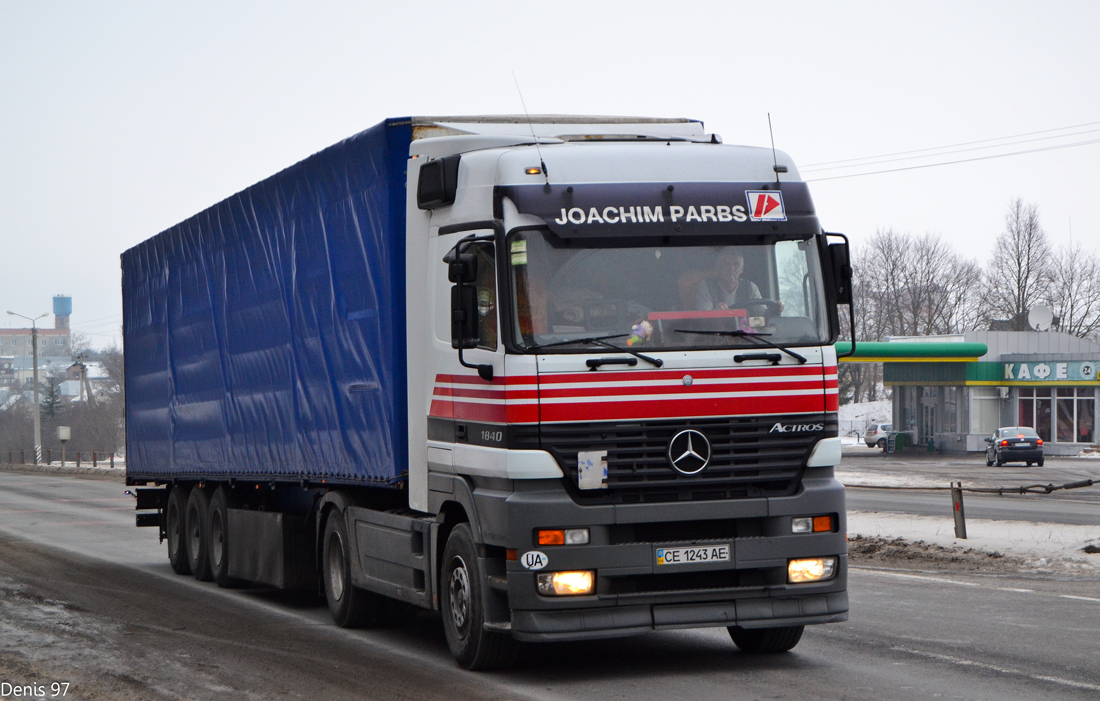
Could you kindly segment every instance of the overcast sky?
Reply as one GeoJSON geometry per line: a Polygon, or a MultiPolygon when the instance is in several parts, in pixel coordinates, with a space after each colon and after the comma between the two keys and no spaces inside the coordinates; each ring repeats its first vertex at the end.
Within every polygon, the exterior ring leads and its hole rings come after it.
{"type": "MultiPolygon", "coordinates": [[[[334,142],[391,116],[522,113],[513,71],[531,113],[612,114],[700,118],[727,143],[768,146],[769,111],[777,142],[801,167],[826,230],[846,232],[858,245],[881,228],[942,235],[967,255],[984,261],[1001,230],[1012,197],[1035,203],[1051,239],[1100,249],[1097,168],[1100,151],[1100,2],[595,2],[235,2],[0,2],[0,306],[30,316],[50,311],[54,294],[73,295],[72,326],[101,347],[116,339],[121,318],[119,253],[173,224],[334,142]],[[814,179],[977,158],[964,163],[825,180],[814,179]],[[822,170],[811,165],[876,156],[854,168],[822,170]]],[[[23,321],[4,315],[0,327],[22,327],[23,321]]]]}

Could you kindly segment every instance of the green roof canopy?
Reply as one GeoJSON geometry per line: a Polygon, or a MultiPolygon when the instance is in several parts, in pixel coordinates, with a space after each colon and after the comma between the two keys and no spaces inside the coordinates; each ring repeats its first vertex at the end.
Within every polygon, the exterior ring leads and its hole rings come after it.
{"type": "MultiPolygon", "coordinates": [[[[856,342],[856,354],[849,357],[841,358],[841,362],[973,362],[988,352],[987,344],[974,342],[942,342],[900,341],[898,342],[856,342]]],[[[835,347],[838,354],[842,355],[851,351],[852,342],[838,342],[835,347]]]]}

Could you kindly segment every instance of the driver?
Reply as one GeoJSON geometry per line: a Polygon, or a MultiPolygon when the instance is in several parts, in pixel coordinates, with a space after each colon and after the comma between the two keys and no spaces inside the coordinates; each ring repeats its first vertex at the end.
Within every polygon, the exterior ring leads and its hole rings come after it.
{"type": "MultiPolygon", "coordinates": [[[[721,310],[746,308],[746,301],[763,298],[758,288],[753,282],[740,277],[744,267],[744,256],[735,249],[725,248],[718,253],[715,264],[715,273],[700,284],[696,295],[695,306],[696,310],[721,310]]],[[[749,309],[750,314],[757,315],[763,313],[763,306],[753,305],[754,309],[749,309]]]]}

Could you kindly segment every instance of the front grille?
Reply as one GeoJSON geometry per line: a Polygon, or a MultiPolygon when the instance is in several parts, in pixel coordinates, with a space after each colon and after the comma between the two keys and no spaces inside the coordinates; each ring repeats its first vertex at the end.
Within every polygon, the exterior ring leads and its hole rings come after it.
{"type": "Polygon", "coordinates": [[[635,503],[695,501],[790,495],[797,491],[806,459],[818,438],[837,435],[837,421],[834,413],[774,417],[689,419],[656,421],[542,425],[540,438],[543,448],[553,454],[567,475],[565,482],[575,500],[581,503],[635,503]],[[707,467],[698,474],[687,476],[672,469],[666,457],[669,442],[676,433],[689,427],[705,434],[712,445],[712,457],[707,467]],[[582,490],[578,489],[577,452],[607,450],[607,490],[582,490]],[[777,423],[787,426],[794,424],[823,424],[823,431],[782,433],[771,431],[777,423]]]}
{"type": "Polygon", "coordinates": [[[767,586],[769,581],[768,570],[712,570],[705,571],[651,574],[608,578],[608,593],[620,596],[634,594],[666,594],[671,593],[712,591],[719,592],[751,587],[756,588],[767,586]]]}
{"type": "Polygon", "coordinates": [[[640,543],[669,543],[681,541],[688,542],[731,540],[738,537],[759,535],[762,527],[759,519],[723,519],[717,520],[658,522],[627,524],[614,524],[609,527],[609,541],[611,545],[640,543]]]}

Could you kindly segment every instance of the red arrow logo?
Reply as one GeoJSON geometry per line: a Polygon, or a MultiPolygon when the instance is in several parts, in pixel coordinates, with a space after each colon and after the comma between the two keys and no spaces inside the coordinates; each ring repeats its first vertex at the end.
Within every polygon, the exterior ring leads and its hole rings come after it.
{"type": "Polygon", "coordinates": [[[780,202],[770,195],[764,195],[757,198],[757,205],[753,216],[756,218],[760,218],[767,214],[777,207],[780,202]]]}

